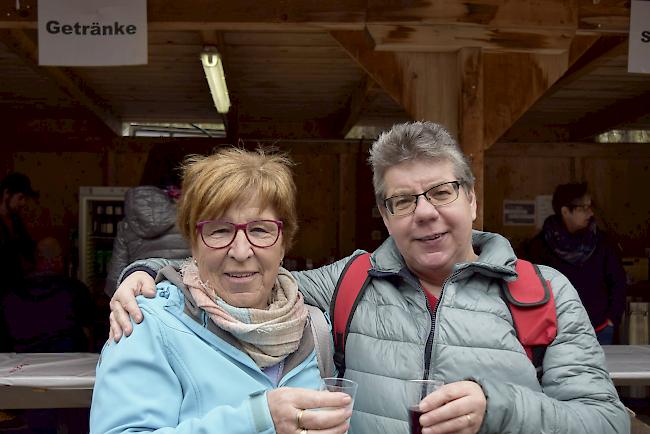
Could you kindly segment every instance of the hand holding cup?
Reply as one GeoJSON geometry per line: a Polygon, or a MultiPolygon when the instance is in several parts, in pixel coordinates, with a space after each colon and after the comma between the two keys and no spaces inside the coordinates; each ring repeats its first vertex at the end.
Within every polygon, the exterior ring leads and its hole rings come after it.
{"type": "Polygon", "coordinates": [[[411,434],[422,434],[422,426],[420,423],[419,419],[423,412],[420,408],[419,404],[424,398],[444,385],[444,382],[440,380],[409,380],[407,383],[407,405],[409,417],[410,430],[411,434]]]}
{"type": "MultiPolygon", "coordinates": [[[[358,384],[354,381],[342,378],[332,377],[322,379],[320,390],[326,390],[330,392],[341,392],[346,394],[351,397],[351,402],[349,407],[352,408],[354,404],[354,401],[358,387],[358,384]]],[[[320,409],[323,410],[329,410],[327,409],[320,409]]]]}

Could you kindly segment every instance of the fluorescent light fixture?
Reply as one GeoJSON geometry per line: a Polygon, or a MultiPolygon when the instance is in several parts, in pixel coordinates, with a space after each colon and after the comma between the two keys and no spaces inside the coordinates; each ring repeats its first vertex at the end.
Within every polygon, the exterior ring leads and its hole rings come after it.
{"type": "Polygon", "coordinates": [[[215,106],[219,113],[227,113],[231,105],[227,87],[221,58],[216,47],[207,46],[201,54],[201,59],[203,67],[210,90],[215,106]]]}

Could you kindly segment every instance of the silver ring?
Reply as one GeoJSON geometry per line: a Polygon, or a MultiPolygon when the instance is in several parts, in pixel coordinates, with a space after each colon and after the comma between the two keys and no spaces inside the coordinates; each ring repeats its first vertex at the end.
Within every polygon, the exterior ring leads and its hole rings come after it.
{"type": "Polygon", "coordinates": [[[306,430],[304,428],[302,424],[302,417],[305,410],[304,409],[300,409],[300,411],[298,412],[296,417],[297,427],[302,430],[300,434],[306,434],[306,430]]]}

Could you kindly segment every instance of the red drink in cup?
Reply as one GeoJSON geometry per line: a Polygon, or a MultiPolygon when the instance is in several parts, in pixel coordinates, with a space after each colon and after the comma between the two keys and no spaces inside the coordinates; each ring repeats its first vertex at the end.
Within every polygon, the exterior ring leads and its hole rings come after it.
{"type": "Polygon", "coordinates": [[[419,403],[428,395],[444,385],[444,382],[440,380],[410,380],[406,382],[407,392],[407,407],[411,434],[422,434],[422,426],[420,425],[419,418],[423,414],[419,407],[419,403]]]}

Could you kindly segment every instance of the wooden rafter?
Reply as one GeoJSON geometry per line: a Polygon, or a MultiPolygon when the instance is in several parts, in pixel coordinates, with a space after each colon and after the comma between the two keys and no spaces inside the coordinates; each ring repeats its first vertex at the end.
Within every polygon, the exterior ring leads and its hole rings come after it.
{"type": "Polygon", "coordinates": [[[459,51],[458,56],[458,70],[461,77],[460,84],[460,95],[459,110],[461,114],[459,118],[459,141],[464,152],[469,158],[476,180],[474,189],[478,205],[476,218],[474,224],[474,229],[483,229],[484,177],[484,141],[483,68],[483,54],[480,48],[466,48],[459,51]]]}
{"type": "MultiPolygon", "coordinates": [[[[500,31],[539,33],[543,39],[544,32],[555,32],[583,30],[604,33],[626,33],[629,26],[629,1],[613,0],[578,0],[578,4],[564,0],[520,0],[516,1],[472,0],[452,0],[424,2],[397,2],[393,0],[332,0],[328,1],[282,0],[241,0],[233,2],[206,0],[189,0],[185,2],[171,2],[164,0],[148,0],[148,21],[150,30],[238,30],[245,31],[274,30],[282,31],[299,30],[362,30],[366,24],[417,25],[468,25],[491,32],[496,29],[500,31]]],[[[0,4],[0,28],[36,28],[36,0],[21,0],[21,11],[15,11],[15,2],[7,1],[0,4]]]]}
{"type": "Polygon", "coordinates": [[[66,68],[38,66],[36,44],[21,30],[14,29],[10,30],[0,29],[0,40],[28,66],[38,74],[50,78],[57,87],[95,115],[112,131],[118,136],[122,136],[122,121],[113,114],[107,103],[97,96],[84,84],[83,80],[66,68]]]}
{"type": "Polygon", "coordinates": [[[605,60],[626,48],[626,38],[616,35],[607,35],[584,34],[576,35],[566,56],[548,56],[512,53],[486,54],[487,63],[486,82],[486,140],[489,148],[503,133],[541,97],[551,95],[568,84],[587,74],[605,60]],[[528,89],[522,93],[521,89],[528,89]]]}
{"type": "Polygon", "coordinates": [[[376,52],[374,49],[374,43],[370,35],[364,31],[334,31],[329,33],[351,57],[354,61],[358,63],[371,78],[374,81],[398,104],[402,104],[402,100],[403,84],[401,74],[396,73],[399,69],[399,62],[395,53],[385,52],[376,52]]]}
{"type": "Polygon", "coordinates": [[[627,51],[627,37],[615,35],[595,35],[577,35],[571,49],[569,59],[569,67],[563,76],[553,84],[550,89],[546,92],[545,96],[550,96],[558,90],[567,85],[579,79],[589,73],[598,66],[612,57],[627,51]]]}
{"type": "Polygon", "coordinates": [[[402,24],[369,24],[367,28],[376,43],[376,51],[404,51],[433,52],[456,51],[464,47],[477,47],[491,51],[530,52],[549,54],[555,54],[564,52],[568,49],[574,34],[573,29],[548,30],[544,29],[497,28],[486,26],[447,24],[406,25],[402,24]]]}
{"type": "Polygon", "coordinates": [[[625,36],[629,31],[630,2],[619,0],[578,0],[578,28],[582,30],[591,31],[606,34],[617,34],[625,36]]]}
{"type": "Polygon", "coordinates": [[[454,134],[458,133],[458,83],[456,53],[416,53],[412,52],[398,53],[374,51],[371,37],[365,32],[340,32],[329,32],[356,62],[414,119],[434,120],[447,126],[454,134]]]}
{"type": "Polygon", "coordinates": [[[645,92],[633,98],[619,101],[584,117],[577,122],[573,123],[569,128],[569,139],[575,141],[581,141],[615,128],[624,122],[637,119],[649,113],[648,104],[650,100],[650,92],[645,92]]]}
{"type": "Polygon", "coordinates": [[[376,86],[375,82],[367,76],[365,76],[354,90],[345,106],[343,119],[342,126],[340,129],[342,137],[345,137],[351,129],[355,126],[359,119],[363,110],[371,90],[376,86]]]}
{"type": "Polygon", "coordinates": [[[485,104],[484,108],[485,124],[485,139],[486,149],[493,144],[548,90],[551,85],[565,73],[568,67],[567,55],[541,55],[525,53],[485,53],[483,57],[484,61],[484,74],[485,104]]]}

